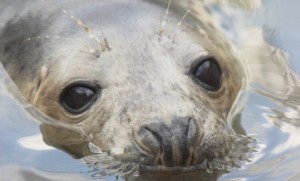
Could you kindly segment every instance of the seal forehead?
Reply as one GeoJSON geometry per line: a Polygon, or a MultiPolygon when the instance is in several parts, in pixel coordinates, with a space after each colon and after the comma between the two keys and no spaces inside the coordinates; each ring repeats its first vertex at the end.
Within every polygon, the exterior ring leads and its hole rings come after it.
{"type": "MultiPolygon", "coordinates": [[[[96,75],[99,79],[104,78],[109,80],[104,81],[108,84],[112,84],[118,76],[112,76],[119,74],[127,80],[130,71],[134,78],[139,76],[149,79],[143,72],[148,72],[148,75],[153,75],[162,74],[162,78],[175,69],[182,72],[187,71],[194,60],[200,56],[206,56],[208,53],[202,46],[191,38],[191,32],[194,31],[193,26],[187,28],[186,23],[180,27],[176,26],[182,16],[170,12],[170,16],[165,31],[165,35],[159,37],[159,29],[161,22],[161,18],[164,14],[166,9],[151,3],[121,3],[113,1],[111,3],[101,3],[93,8],[100,7],[105,10],[83,16],[82,19],[86,24],[91,24],[90,29],[101,39],[105,37],[111,50],[101,53],[99,58],[92,57],[81,53],[88,50],[81,42],[83,41],[90,42],[85,32],[81,31],[71,35],[78,43],[72,44],[63,41],[59,44],[54,46],[59,47],[51,54],[62,55],[57,64],[61,66],[62,72],[69,75],[64,75],[68,77],[74,76],[72,69],[77,72],[78,77],[89,77],[96,75]],[[83,50],[67,54],[64,57],[64,52],[70,52],[70,49],[79,50],[83,50]],[[84,69],[88,69],[96,74],[91,74],[84,69]],[[62,71],[67,68],[71,71],[66,72],[62,71]],[[103,67],[111,67],[109,70],[103,67]],[[74,65],[69,66],[70,62],[74,65]]],[[[93,41],[91,45],[94,50],[99,48],[93,41]]],[[[178,75],[173,72],[173,76],[178,75]]]]}

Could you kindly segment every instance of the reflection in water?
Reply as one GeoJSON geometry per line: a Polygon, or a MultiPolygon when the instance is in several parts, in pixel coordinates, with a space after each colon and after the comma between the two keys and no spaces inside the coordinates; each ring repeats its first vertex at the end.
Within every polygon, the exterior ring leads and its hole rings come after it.
{"type": "MultiPolygon", "coordinates": [[[[271,28],[265,27],[265,31],[249,28],[241,33],[238,29],[248,26],[248,21],[244,24],[245,16],[255,18],[255,13],[248,8],[242,8],[238,5],[230,6],[210,4],[209,6],[215,14],[215,20],[223,22],[220,27],[233,42],[240,47],[239,51],[244,59],[243,66],[248,71],[247,80],[249,84],[244,95],[248,100],[235,105],[231,113],[232,119],[239,117],[238,121],[233,121],[233,127],[239,129],[238,133],[244,133],[258,141],[259,145],[251,145],[253,140],[245,136],[239,136],[224,141],[230,149],[219,153],[215,150],[223,148],[212,149],[207,152],[203,151],[206,158],[212,157],[214,161],[207,160],[201,164],[198,170],[183,174],[175,175],[167,171],[168,175],[149,173],[141,174],[138,163],[151,163],[138,161],[118,161],[113,155],[121,155],[127,151],[120,147],[115,147],[107,151],[96,145],[100,142],[94,142],[94,137],[86,132],[82,127],[59,122],[43,114],[25,100],[18,92],[1,67],[0,77],[1,82],[0,93],[1,107],[9,107],[0,111],[1,126],[11,131],[0,131],[2,138],[10,135],[10,142],[0,138],[0,144],[8,147],[0,149],[1,155],[5,155],[0,161],[0,170],[10,174],[17,173],[15,180],[30,180],[35,179],[54,180],[82,180],[86,178],[95,179],[100,179],[106,176],[106,180],[200,180],[217,180],[237,179],[246,180],[276,180],[299,179],[299,171],[295,165],[299,164],[300,142],[299,84],[297,76],[291,71],[288,60],[288,55],[280,50],[269,46],[264,41],[265,36],[273,44],[279,43],[272,40],[276,34],[271,28]],[[74,160],[56,150],[51,149],[42,143],[37,124],[32,122],[38,119],[46,143],[68,152],[75,157],[83,157],[83,164],[78,160],[74,160]],[[53,161],[51,157],[40,159],[39,154],[46,157],[51,154],[58,158],[52,166],[46,164],[53,161]],[[48,174],[48,172],[62,172],[75,174],[65,174],[63,179],[55,174],[48,174]],[[22,169],[25,164],[46,172],[22,169]],[[22,156],[27,154],[29,150],[34,153],[24,161],[22,156]],[[27,130],[20,129],[20,125],[29,125],[27,130]],[[6,98],[13,94],[19,104],[13,103],[15,98],[6,98]],[[9,109],[11,103],[11,109],[15,109],[16,117],[11,116],[14,112],[9,109]],[[23,149],[10,153],[14,148],[23,149]],[[4,165],[19,165],[16,167],[8,167],[4,165]],[[232,17],[234,21],[224,21],[232,17]],[[13,125],[6,120],[14,120],[13,125]],[[13,159],[15,153],[20,156],[13,159]],[[24,110],[34,117],[32,119],[24,110]],[[45,162],[42,165],[34,162],[45,162]],[[220,156],[220,160],[216,159],[216,155],[220,156]],[[222,155],[225,151],[230,153],[222,155]],[[58,167],[61,163],[64,167],[58,167]]],[[[157,138],[147,132],[142,134],[142,141],[147,141],[151,148],[156,149],[157,138]]],[[[163,124],[157,127],[172,130],[164,133],[174,134],[172,128],[165,128],[163,124]]],[[[224,37],[217,35],[211,39],[217,42],[224,37]]],[[[190,9],[191,14],[198,14],[197,9],[190,9]]],[[[147,129],[153,132],[153,125],[147,125],[147,129]]],[[[231,48],[221,41],[219,46],[231,48]]],[[[128,150],[134,153],[138,154],[137,150],[128,150]]],[[[256,8],[260,8],[260,4],[256,4],[256,8]]],[[[159,144],[166,143],[161,140],[159,144]]],[[[179,4],[186,6],[184,2],[179,4]]],[[[203,16],[195,18],[203,19],[203,16]]],[[[3,178],[9,178],[7,174],[3,178]]],[[[134,157],[139,159],[143,157],[134,157]]]]}
{"type": "Polygon", "coordinates": [[[55,148],[48,146],[44,144],[43,145],[43,140],[42,135],[38,134],[39,135],[35,135],[21,138],[17,141],[19,145],[23,147],[24,148],[36,150],[50,150],[55,148]]]}

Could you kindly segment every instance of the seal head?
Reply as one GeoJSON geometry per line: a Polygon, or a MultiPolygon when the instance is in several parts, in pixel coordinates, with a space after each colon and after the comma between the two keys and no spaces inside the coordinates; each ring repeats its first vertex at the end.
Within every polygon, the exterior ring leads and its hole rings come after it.
{"type": "Polygon", "coordinates": [[[243,85],[243,72],[237,56],[231,46],[210,20],[208,11],[201,3],[194,9],[175,4],[171,5],[166,13],[167,4],[156,1],[140,1],[136,0],[124,1],[113,0],[111,1],[93,1],[79,5],[66,1],[70,11],[63,11],[55,6],[51,7],[43,2],[33,9],[24,12],[10,20],[2,30],[0,47],[3,63],[9,73],[28,100],[41,111],[57,121],[50,123],[41,123],[41,130],[47,143],[70,153],[77,157],[91,155],[91,145],[98,149],[98,153],[104,153],[124,162],[139,163],[144,170],[153,170],[154,166],[160,170],[187,170],[198,166],[214,168],[232,166],[241,160],[245,146],[239,142],[244,139],[233,131],[229,117],[230,111],[243,85]],[[48,36],[49,34],[55,37],[34,39],[29,37],[48,36]],[[46,8],[44,15],[40,10],[46,8]]]}

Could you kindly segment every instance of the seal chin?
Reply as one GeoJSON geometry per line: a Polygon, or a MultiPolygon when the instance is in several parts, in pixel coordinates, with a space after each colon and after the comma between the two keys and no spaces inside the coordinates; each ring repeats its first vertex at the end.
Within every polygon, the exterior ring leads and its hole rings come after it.
{"type": "Polygon", "coordinates": [[[171,124],[167,125],[163,122],[158,122],[145,125],[133,133],[133,141],[130,148],[122,149],[122,152],[110,151],[110,155],[118,160],[120,160],[124,163],[131,163],[135,170],[138,170],[140,174],[176,174],[193,172],[199,170],[229,171],[233,168],[240,167],[243,163],[251,158],[255,148],[255,140],[249,137],[243,135],[237,134],[232,131],[229,134],[225,129],[217,134],[213,135],[205,135],[202,126],[198,123],[200,122],[190,117],[182,117],[171,120],[171,124]]]}
{"type": "MultiPolygon", "coordinates": [[[[155,156],[153,155],[145,155],[144,153],[140,153],[143,158],[139,163],[139,172],[147,174],[157,173],[162,174],[177,174],[196,171],[197,170],[208,170],[229,171],[233,168],[240,167],[247,161],[249,161],[253,154],[255,150],[255,140],[243,135],[235,134],[227,137],[221,136],[215,139],[216,143],[212,144],[199,143],[198,147],[195,146],[191,147],[186,147],[185,143],[185,149],[189,150],[187,155],[183,155],[174,154],[172,155],[166,156],[164,152],[159,152],[161,153],[155,156]]],[[[203,138],[199,140],[205,141],[208,138],[203,138]]]]}
{"type": "MultiPolygon", "coordinates": [[[[156,149],[156,154],[150,154],[143,149],[136,143],[126,148],[113,148],[100,153],[87,156],[83,158],[86,163],[93,166],[97,170],[104,170],[102,174],[111,173],[117,173],[121,175],[125,175],[134,173],[138,173],[138,175],[173,175],[189,173],[202,172],[202,171],[207,172],[222,173],[231,171],[234,168],[241,167],[246,162],[250,160],[256,148],[255,140],[247,136],[236,134],[234,134],[227,137],[221,136],[215,139],[216,142],[212,144],[205,144],[208,138],[204,137],[201,139],[204,143],[194,148],[192,152],[185,157],[182,155],[175,155],[174,152],[168,152],[174,154],[166,156],[166,152],[156,149]]],[[[190,146],[188,149],[191,150],[190,146]]]]}
{"type": "Polygon", "coordinates": [[[159,174],[170,175],[186,173],[193,172],[199,170],[206,169],[206,166],[204,162],[202,164],[186,167],[169,167],[160,165],[154,166],[149,166],[141,164],[139,167],[139,173],[142,174],[159,174]]]}

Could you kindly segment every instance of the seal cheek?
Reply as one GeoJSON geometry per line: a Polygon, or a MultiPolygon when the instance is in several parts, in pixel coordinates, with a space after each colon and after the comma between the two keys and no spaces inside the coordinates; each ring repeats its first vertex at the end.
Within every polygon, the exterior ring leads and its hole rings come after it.
{"type": "Polygon", "coordinates": [[[34,82],[34,86],[31,89],[29,93],[29,94],[28,98],[30,102],[31,102],[34,106],[37,101],[40,89],[41,86],[43,81],[46,79],[49,73],[49,69],[46,65],[42,66],[34,82]]]}
{"type": "Polygon", "coordinates": [[[41,124],[40,127],[43,137],[43,139],[47,144],[63,150],[71,155],[75,158],[82,158],[83,156],[90,155],[91,153],[89,149],[88,143],[82,133],[73,129],[56,125],[46,124],[41,124]]]}

